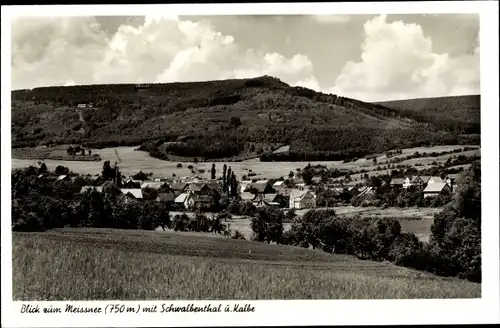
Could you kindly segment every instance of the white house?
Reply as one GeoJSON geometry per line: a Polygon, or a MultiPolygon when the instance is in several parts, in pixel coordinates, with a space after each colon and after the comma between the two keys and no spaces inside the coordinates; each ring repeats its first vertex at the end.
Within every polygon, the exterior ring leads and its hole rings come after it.
{"type": "Polygon", "coordinates": [[[192,202],[190,193],[183,193],[181,194],[175,198],[174,203],[177,204],[183,204],[186,209],[188,209],[193,202],[192,202]]]}
{"type": "Polygon", "coordinates": [[[309,190],[295,190],[297,189],[290,191],[290,195],[289,204],[290,209],[301,209],[316,208],[316,197],[314,193],[309,190]]]}

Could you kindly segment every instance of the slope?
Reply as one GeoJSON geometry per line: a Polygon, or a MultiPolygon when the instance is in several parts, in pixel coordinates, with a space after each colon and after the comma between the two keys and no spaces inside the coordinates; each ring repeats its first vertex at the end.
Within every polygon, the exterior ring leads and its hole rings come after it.
{"type": "Polygon", "coordinates": [[[290,144],[290,152],[278,155],[277,159],[309,156],[333,159],[356,156],[401,146],[412,146],[424,144],[457,143],[457,135],[464,132],[461,126],[456,126],[453,131],[442,132],[432,124],[422,124],[408,111],[402,116],[401,111],[375,104],[366,103],[347,98],[319,93],[305,88],[292,87],[273,77],[264,76],[259,78],[200,82],[141,85],[126,84],[36,88],[32,90],[12,91],[12,135],[13,147],[75,143],[82,143],[90,147],[100,148],[123,145],[141,145],[141,149],[150,152],[153,156],[165,159],[170,155],[183,156],[197,156],[206,159],[235,157],[242,154],[265,156],[264,160],[274,160],[268,152],[284,144],[290,144]],[[93,104],[91,108],[77,108],[77,104],[93,104]]]}
{"type": "Polygon", "coordinates": [[[421,98],[401,100],[383,102],[379,102],[378,104],[397,110],[403,115],[410,115],[421,122],[433,122],[435,125],[440,124],[449,125],[459,123],[467,124],[471,133],[479,133],[480,119],[480,95],[468,95],[464,96],[437,97],[433,98],[421,98]]]}
{"type": "Polygon", "coordinates": [[[78,300],[119,299],[123,300],[156,299],[196,300],[205,299],[384,299],[399,298],[463,298],[480,297],[481,285],[456,279],[440,277],[392,265],[368,261],[361,261],[349,256],[337,255],[294,247],[220,238],[215,236],[190,235],[185,233],[73,228],[39,233],[13,233],[13,296],[15,300],[78,300]]]}

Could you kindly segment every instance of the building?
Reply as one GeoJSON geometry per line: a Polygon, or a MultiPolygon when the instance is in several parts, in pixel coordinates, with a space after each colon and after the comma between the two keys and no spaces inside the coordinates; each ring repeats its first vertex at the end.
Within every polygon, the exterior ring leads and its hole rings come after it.
{"type": "Polygon", "coordinates": [[[161,188],[162,184],[161,182],[157,182],[147,181],[148,182],[143,182],[140,187],[142,189],[149,188],[157,190],[161,188]]]}
{"type": "Polygon", "coordinates": [[[142,190],[138,188],[130,189],[123,188],[125,189],[120,189],[123,195],[123,198],[122,198],[125,203],[135,200],[141,200],[143,199],[142,190]]]}
{"type": "Polygon", "coordinates": [[[253,204],[257,207],[269,207],[286,208],[288,204],[285,198],[280,195],[276,193],[274,194],[260,194],[256,196],[253,200],[253,204]]]}
{"type": "Polygon", "coordinates": [[[393,178],[390,182],[390,186],[394,188],[402,188],[405,183],[405,179],[403,178],[393,178]]]}
{"type": "Polygon", "coordinates": [[[405,190],[406,189],[412,186],[412,183],[410,178],[409,177],[405,177],[404,180],[404,182],[402,186],[405,190]]]}
{"type": "Polygon", "coordinates": [[[61,175],[57,177],[57,181],[71,181],[71,178],[67,175],[61,175]]]}
{"type": "Polygon", "coordinates": [[[453,193],[451,188],[447,183],[443,182],[435,182],[433,183],[428,183],[427,187],[423,190],[424,198],[432,197],[436,197],[439,195],[444,195],[453,193]]]}
{"type": "Polygon", "coordinates": [[[160,202],[170,204],[174,204],[175,202],[175,195],[173,192],[170,192],[166,193],[159,193],[157,197],[157,201],[160,202]]]}
{"type": "Polygon", "coordinates": [[[242,180],[240,183],[240,190],[239,188],[240,193],[246,192],[244,191],[246,190],[248,186],[252,184],[252,181],[250,180],[242,180]]]}
{"type": "Polygon", "coordinates": [[[308,190],[300,190],[296,189],[290,192],[289,207],[291,209],[301,209],[316,208],[316,198],[315,194],[308,190]]]}
{"type": "Polygon", "coordinates": [[[456,191],[455,186],[459,180],[460,180],[462,175],[460,174],[450,174],[445,177],[445,180],[448,185],[449,185],[453,193],[454,192],[456,191]]]}
{"type": "Polygon", "coordinates": [[[175,204],[180,206],[184,206],[187,210],[189,207],[189,202],[190,198],[191,198],[189,193],[182,193],[175,198],[174,203],[175,204]]]}
{"type": "Polygon", "coordinates": [[[101,186],[83,186],[80,191],[80,193],[84,193],[89,190],[92,190],[102,193],[103,189],[103,187],[101,186]]]}
{"type": "Polygon", "coordinates": [[[176,195],[179,195],[185,192],[190,184],[183,182],[178,182],[176,183],[172,183],[170,186],[172,190],[173,190],[176,195]]]}
{"type": "Polygon", "coordinates": [[[264,182],[258,182],[248,185],[245,191],[249,192],[253,192],[257,194],[263,194],[272,193],[275,191],[274,190],[268,181],[264,182]]]}
{"type": "Polygon", "coordinates": [[[244,192],[240,194],[240,196],[241,200],[245,202],[247,201],[251,201],[252,202],[256,197],[257,196],[249,192],[244,192]]]}

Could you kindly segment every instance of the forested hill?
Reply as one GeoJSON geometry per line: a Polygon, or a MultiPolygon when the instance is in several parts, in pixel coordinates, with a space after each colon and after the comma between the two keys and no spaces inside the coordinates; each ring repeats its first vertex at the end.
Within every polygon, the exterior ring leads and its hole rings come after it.
{"type": "Polygon", "coordinates": [[[439,122],[452,122],[469,123],[471,127],[479,129],[480,120],[480,95],[468,95],[464,96],[458,96],[427,98],[421,98],[381,102],[376,103],[397,110],[403,115],[409,115],[422,122],[433,122],[435,125],[439,122]]]}
{"type": "Polygon", "coordinates": [[[262,160],[305,160],[336,159],[357,156],[402,146],[451,143],[478,143],[478,138],[472,139],[462,135],[477,132],[473,123],[458,121],[450,121],[443,125],[436,125],[413,111],[391,108],[378,104],[372,104],[338,96],[324,94],[300,87],[292,87],[273,77],[264,76],[258,78],[200,82],[140,85],[126,84],[36,88],[31,90],[17,90],[12,92],[12,137],[13,147],[72,143],[97,148],[124,145],[139,145],[154,156],[166,159],[170,156],[191,156],[208,159],[260,155],[262,160]],[[290,152],[270,154],[270,150],[285,144],[290,145],[290,152]]]}

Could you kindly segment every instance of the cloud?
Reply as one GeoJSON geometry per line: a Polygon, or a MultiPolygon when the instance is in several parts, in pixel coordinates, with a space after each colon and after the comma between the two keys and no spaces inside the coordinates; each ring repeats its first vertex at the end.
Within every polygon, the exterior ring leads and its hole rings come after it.
{"type": "Polygon", "coordinates": [[[16,21],[13,26],[12,45],[12,80],[13,88],[28,88],[47,85],[119,83],[192,81],[253,77],[267,74],[280,78],[284,81],[293,85],[299,81],[312,78],[313,64],[306,55],[298,54],[287,57],[277,52],[266,52],[256,49],[242,49],[232,35],[223,35],[205,21],[194,22],[180,19],[176,15],[162,15],[145,17],[144,24],[137,26],[121,25],[114,34],[108,35],[101,30],[95,19],[91,17],[77,18],[73,17],[45,18],[26,18],[16,21]]]}
{"type": "Polygon", "coordinates": [[[385,14],[370,20],[364,24],[365,39],[362,45],[361,61],[351,61],[345,64],[333,88],[327,89],[344,95],[368,101],[403,98],[427,97],[479,93],[479,47],[477,44],[473,53],[463,55],[459,57],[451,57],[445,53],[434,53],[432,47],[432,40],[424,35],[422,27],[416,24],[406,24],[401,21],[387,23],[385,14]]]}

